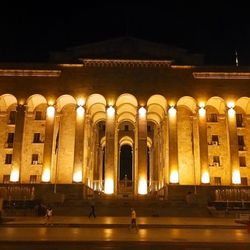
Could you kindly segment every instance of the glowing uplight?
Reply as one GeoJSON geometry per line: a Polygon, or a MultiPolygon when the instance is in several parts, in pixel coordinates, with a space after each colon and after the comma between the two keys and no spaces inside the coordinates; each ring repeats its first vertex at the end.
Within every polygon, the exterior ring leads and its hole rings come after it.
{"type": "Polygon", "coordinates": [[[233,172],[232,179],[232,183],[235,184],[241,184],[241,182],[240,171],[238,170],[234,170],[233,172]]]}
{"type": "Polygon", "coordinates": [[[143,107],[142,106],[139,110],[139,114],[141,117],[145,117],[146,113],[146,109],[143,107]]]}
{"type": "Polygon", "coordinates": [[[43,171],[42,178],[42,182],[49,182],[50,180],[50,169],[46,169],[43,171]]]}
{"type": "Polygon", "coordinates": [[[227,107],[230,108],[234,108],[235,107],[235,103],[232,101],[231,101],[227,103],[227,107]]]}
{"type": "Polygon", "coordinates": [[[77,115],[81,117],[83,116],[85,111],[83,107],[82,106],[78,106],[77,111],[77,115]]]}
{"type": "Polygon", "coordinates": [[[175,116],[177,111],[176,110],[173,106],[169,108],[168,112],[170,116],[175,116]]]}
{"type": "Polygon", "coordinates": [[[13,182],[18,182],[19,180],[19,170],[17,169],[12,169],[10,177],[10,181],[13,182]]]}
{"type": "Polygon", "coordinates": [[[73,176],[73,182],[81,182],[82,180],[82,172],[80,171],[78,171],[74,173],[73,176]]]}
{"type": "Polygon", "coordinates": [[[82,106],[86,103],[85,102],[83,98],[79,98],[77,102],[78,106],[82,106]]]}
{"type": "Polygon", "coordinates": [[[111,117],[114,116],[115,112],[115,109],[111,106],[109,106],[107,110],[108,117],[109,116],[111,117]]]}
{"type": "Polygon", "coordinates": [[[201,181],[203,184],[207,184],[210,183],[210,179],[209,174],[208,172],[204,172],[202,175],[201,181]]]}
{"type": "Polygon", "coordinates": [[[173,170],[170,175],[170,183],[178,183],[179,181],[179,175],[177,171],[178,170],[173,170]]]}
{"type": "Polygon", "coordinates": [[[47,112],[48,116],[52,118],[53,116],[54,118],[55,110],[54,106],[50,106],[47,108],[47,112]]]}
{"type": "Polygon", "coordinates": [[[104,192],[107,194],[113,194],[114,192],[114,184],[113,179],[109,178],[110,179],[106,179],[105,182],[104,192]]]}
{"type": "Polygon", "coordinates": [[[200,107],[199,110],[199,114],[202,118],[203,117],[206,115],[206,111],[204,107],[200,107]]]}
{"type": "Polygon", "coordinates": [[[147,180],[143,178],[139,180],[138,193],[141,195],[143,195],[147,194],[147,180]]]}
{"type": "Polygon", "coordinates": [[[230,118],[231,116],[231,118],[235,116],[235,111],[232,107],[228,109],[228,114],[230,118]]]}

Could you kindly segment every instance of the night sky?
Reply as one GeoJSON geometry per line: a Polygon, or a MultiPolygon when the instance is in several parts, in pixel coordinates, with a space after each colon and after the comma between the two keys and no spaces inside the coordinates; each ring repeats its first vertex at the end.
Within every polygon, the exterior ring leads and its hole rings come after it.
{"type": "Polygon", "coordinates": [[[62,50],[68,47],[115,38],[126,36],[182,47],[192,52],[205,54],[206,64],[221,65],[235,65],[235,53],[237,49],[239,60],[239,65],[250,65],[250,9],[242,5],[227,3],[219,5],[219,0],[215,6],[211,1],[202,1],[197,5],[184,5],[179,2],[171,5],[166,0],[164,6],[163,1],[92,1],[72,2],[63,3],[59,1],[57,5],[49,5],[41,1],[31,1],[35,3],[26,5],[23,1],[19,4],[11,2],[0,8],[0,29],[1,33],[0,46],[0,62],[46,62],[50,51],[62,50]]]}

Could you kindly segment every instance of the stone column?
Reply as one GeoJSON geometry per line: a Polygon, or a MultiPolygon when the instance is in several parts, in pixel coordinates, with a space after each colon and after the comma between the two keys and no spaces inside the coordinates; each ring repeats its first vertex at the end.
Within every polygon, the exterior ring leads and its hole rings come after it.
{"type": "Polygon", "coordinates": [[[18,104],[16,108],[16,121],[14,138],[13,147],[13,157],[11,174],[10,179],[11,182],[16,182],[20,181],[21,171],[22,150],[23,138],[24,129],[25,117],[25,113],[26,107],[23,105],[18,104]]]}
{"type": "Polygon", "coordinates": [[[237,130],[236,121],[236,116],[235,111],[233,108],[229,108],[228,111],[228,120],[227,118],[228,125],[229,141],[230,155],[231,169],[232,177],[231,179],[233,184],[240,184],[241,182],[240,174],[239,159],[239,151],[237,130]]]}
{"type": "Polygon", "coordinates": [[[141,195],[147,194],[147,144],[147,122],[146,109],[142,106],[139,110],[138,121],[138,194],[143,194],[141,195]]]}
{"type": "Polygon", "coordinates": [[[99,167],[99,181],[98,188],[100,189],[101,186],[102,188],[102,184],[103,178],[102,180],[103,172],[103,159],[104,151],[102,147],[100,145],[98,150],[99,152],[99,159],[98,161],[99,165],[98,163],[99,167]]]}
{"type": "MultiPolygon", "coordinates": [[[[52,157],[53,149],[54,129],[55,113],[55,109],[53,106],[49,106],[47,109],[46,117],[45,136],[44,146],[43,159],[42,179],[43,182],[50,182],[51,180],[51,175],[52,157]]],[[[59,131],[60,128],[58,128],[58,132],[56,136],[56,147],[58,147],[59,131]]]]}
{"type": "Polygon", "coordinates": [[[115,173],[114,169],[115,163],[115,155],[114,151],[115,149],[114,145],[115,129],[115,110],[114,108],[110,106],[107,110],[106,127],[106,138],[105,159],[105,175],[104,192],[108,194],[113,194],[114,192],[114,181],[115,173]]]}
{"type": "Polygon", "coordinates": [[[170,183],[179,183],[179,179],[178,160],[178,150],[177,131],[177,118],[176,109],[173,107],[171,107],[168,112],[169,114],[168,118],[169,126],[169,171],[170,183]]]}
{"type": "Polygon", "coordinates": [[[83,153],[84,133],[84,108],[81,106],[79,106],[76,111],[76,115],[75,132],[75,139],[74,156],[73,175],[73,181],[76,182],[82,182],[83,176],[83,153]]]}
{"type": "Polygon", "coordinates": [[[210,183],[210,179],[208,165],[208,151],[207,132],[206,113],[206,111],[202,106],[199,110],[199,117],[198,121],[199,125],[199,140],[200,158],[201,178],[201,180],[200,178],[201,183],[206,184],[210,183]]]}

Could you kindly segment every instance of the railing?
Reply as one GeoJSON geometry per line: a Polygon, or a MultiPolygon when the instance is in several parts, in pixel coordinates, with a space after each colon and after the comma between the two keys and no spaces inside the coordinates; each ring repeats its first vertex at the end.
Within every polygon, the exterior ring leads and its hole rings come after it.
{"type": "Polygon", "coordinates": [[[134,187],[134,182],[130,180],[121,180],[123,181],[118,181],[118,193],[133,193],[134,187]]]}

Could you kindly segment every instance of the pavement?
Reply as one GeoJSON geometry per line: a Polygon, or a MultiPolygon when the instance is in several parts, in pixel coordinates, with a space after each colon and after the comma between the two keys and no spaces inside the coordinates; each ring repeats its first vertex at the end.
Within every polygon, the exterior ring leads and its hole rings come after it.
{"type": "MultiPolygon", "coordinates": [[[[237,223],[234,218],[225,218],[203,217],[137,217],[137,223],[140,228],[182,228],[205,229],[241,229],[246,228],[246,225],[237,223]]],[[[78,227],[109,228],[121,228],[128,227],[130,223],[130,217],[121,217],[101,216],[94,218],[93,217],[89,218],[86,216],[53,216],[50,224],[54,227],[78,227]]],[[[14,217],[4,217],[2,223],[0,223],[0,227],[47,227],[45,217],[27,216],[16,216],[14,217]]]]}

